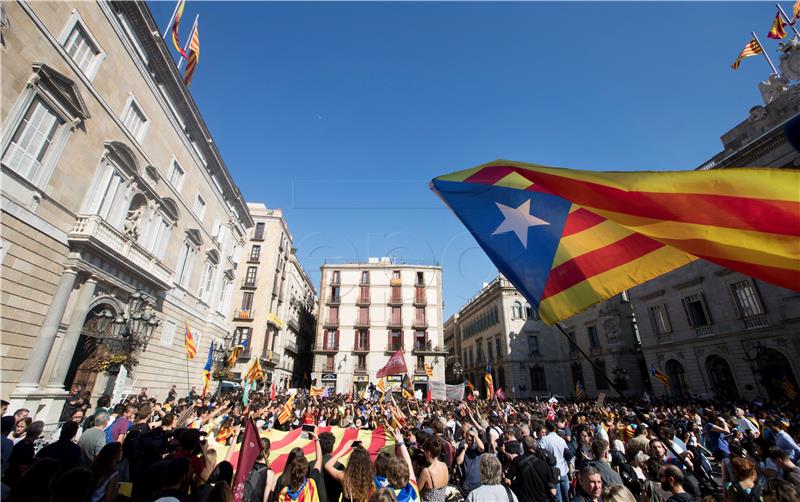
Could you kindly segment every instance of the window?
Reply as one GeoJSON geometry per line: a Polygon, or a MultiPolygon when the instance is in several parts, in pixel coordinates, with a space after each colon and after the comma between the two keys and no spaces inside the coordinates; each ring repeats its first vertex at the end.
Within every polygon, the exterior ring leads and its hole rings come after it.
{"type": "Polygon", "coordinates": [[[341,297],[340,296],[340,287],[338,286],[332,286],[331,289],[330,301],[336,303],[340,302],[341,297]]]}
{"type": "Polygon", "coordinates": [[[538,392],[547,391],[546,375],[543,367],[537,364],[530,368],[531,390],[538,392]]]}
{"type": "Polygon", "coordinates": [[[502,350],[501,349],[501,342],[500,338],[496,338],[495,340],[496,352],[498,359],[502,358],[504,355],[502,350]]]}
{"type": "Polygon", "coordinates": [[[160,346],[171,346],[173,343],[175,332],[176,326],[175,322],[170,320],[166,320],[163,326],[160,341],[160,346]]]}
{"type": "Polygon", "coordinates": [[[253,239],[256,240],[263,240],[264,238],[265,223],[263,222],[257,222],[255,228],[253,239]]]}
{"type": "Polygon", "coordinates": [[[416,369],[421,371],[425,369],[424,362],[424,356],[417,356],[416,359],[416,369]]]}
{"type": "Polygon", "coordinates": [[[254,293],[252,292],[245,292],[242,297],[241,310],[250,311],[252,307],[253,303],[254,293]]]}
{"type": "Polygon", "coordinates": [[[522,306],[520,302],[516,301],[512,303],[512,319],[518,319],[522,318],[522,306]]]}
{"type": "Polygon", "coordinates": [[[368,330],[358,330],[356,333],[356,349],[367,350],[369,349],[368,336],[368,330]]]}
{"type": "Polygon", "coordinates": [[[757,292],[751,280],[744,280],[733,284],[732,283],[731,287],[740,315],[745,318],[751,317],[763,314],[764,310],[762,306],[757,292]]]}
{"type": "Polygon", "coordinates": [[[202,301],[208,302],[213,282],[216,266],[212,261],[206,261],[203,270],[203,274],[201,277],[200,286],[198,292],[198,296],[202,301]]]}
{"type": "Polygon", "coordinates": [[[325,349],[334,350],[338,349],[337,345],[338,339],[338,330],[325,330],[324,343],[325,349]]]}
{"type": "Polygon", "coordinates": [[[429,342],[427,339],[427,335],[425,331],[415,331],[414,337],[415,349],[419,350],[423,350],[427,348],[430,349],[429,342]]]}
{"type": "Polygon", "coordinates": [[[202,196],[198,194],[193,208],[193,211],[198,218],[202,220],[206,206],[206,203],[202,196]]]}
{"type": "Polygon", "coordinates": [[[357,356],[357,370],[362,371],[366,371],[366,355],[361,354],[357,356]]]}
{"type": "Polygon", "coordinates": [[[325,370],[329,371],[333,371],[334,367],[334,356],[332,355],[327,355],[326,358],[325,370]]]}
{"type": "Polygon", "coordinates": [[[336,270],[332,272],[331,284],[340,284],[340,271],[336,270]]]}
{"type": "Polygon", "coordinates": [[[198,354],[202,353],[201,351],[202,333],[198,331],[193,330],[192,333],[193,337],[195,341],[196,349],[198,354]]]}
{"type": "Polygon", "coordinates": [[[570,353],[573,353],[577,351],[577,347],[576,336],[574,331],[569,331],[567,334],[570,341],[569,345],[569,349],[570,353]]]}
{"type": "Polygon", "coordinates": [[[62,44],[65,50],[84,74],[91,80],[96,74],[104,55],[95,42],[90,36],[80,21],[75,19],[71,29],[62,44]]]}
{"type": "Polygon", "coordinates": [[[391,301],[396,302],[400,302],[401,300],[401,290],[400,286],[391,286],[391,301]]]}
{"type": "Polygon", "coordinates": [[[329,316],[328,320],[329,324],[336,325],[339,323],[339,310],[338,306],[336,307],[329,307],[329,316]]]}
{"type": "Polygon", "coordinates": [[[401,323],[401,309],[398,307],[391,307],[391,323],[394,325],[400,325],[401,323]]]}
{"type": "Polygon", "coordinates": [[[488,360],[490,363],[493,362],[493,354],[494,354],[492,345],[491,340],[487,340],[487,348],[488,360]]]}
{"type": "Polygon", "coordinates": [[[173,160],[169,173],[168,181],[176,191],[180,191],[182,185],[183,179],[185,172],[175,160],[173,160]]]}
{"type": "Polygon", "coordinates": [[[654,332],[658,335],[663,335],[671,332],[671,327],[668,316],[666,305],[661,304],[652,306],[649,309],[649,314],[652,327],[654,332]]]}
{"type": "Polygon", "coordinates": [[[358,316],[358,321],[360,325],[368,325],[369,323],[369,308],[367,307],[359,307],[358,316]]]}
{"type": "Polygon", "coordinates": [[[534,316],[530,303],[526,303],[525,308],[525,314],[527,319],[531,319],[535,317],[534,316]]]}
{"type": "Polygon", "coordinates": [[[424,326],[426,323],[426,312],[424,307],[416,307],[415,310],[415,324],[419,326],[424,326]]]}
{"type": "Polygon", "coordinates": [[[571,370],[573,381],[573,388],[575,388],[576,384],[580,382],[582,385],[584,384],[581,363],[576,362],[571,365],[571,370]]]}
{"type": "Polygon", "coordinates": [[[362,271],[361,276],[361,284],[366,285],[370,284],[370,280],[369,271],[362,271]]]}
{"type": "Polygon", "coordinates": [[[30,105],[15,132],[2,157],[2,162],[23,177],[29,180],[33,180],[38,172],[52,143],[57,130],[64,122],[41,98],[36,97],[30,105]]]}
{"type": "Polygon", "coordinates": [[[188,241],[184,241],[179,257],[178,263],[176,266],[176,283],[185,288],[190,278],[194,259],[196,252],[195,248],[188,241]]]}
{"type": "Polygon", "coordinates": [[[250,349],[250,343],[249,345],[251,329],[250,327],[237,327],[234,332],[234,336],[233,341],[234,346],[238,345],[242,345],[245,349],[245,353],[249,353],[250,349]]]}
{"type": "Polygon", "coordinates": [[[469,365],[471,366],[475,364],[474,356],[473,347],[470,347],[469,350],[469,365]]]}
{"type": "Polygon", "coordinates": [[[686,297],[682,300],[686,316],[690,326],[694,328],[711,325],[710,318],[707,311],[702,293],[697,293],[686,297]]]}
{"type": "Polygon", "coordinates": [[[398,350],[403,347],[403,342],[402,331],[396,330],[390,331],[390,350],[394,351],[398,350]]]}
{"type": "Polygon", "coordinates": [[[468,357],[468,353],[467,350],[464,350],[463,355],[463,362],[462,364],[466,366],[468,362],[467,355],[468,357]]]}
{"type": "Polygon", "coordinates": [[[416,286],[423,286],[425,285],[424,278],[424,273],[420,271],[416,273],[416,286]]]}
{"type": "Polygon", "coordinates": [[[399,280],[401,279],[401,275],[399,270],[394,270],[392,273],[392,279],[395,280],[399,280]]]}
{"type": "Polygon", "coordinates": [[[252,287],[255,285],[256,278],[257,272],[257,267],[248,267],[245,280],[245,286],[252,287]]]}
{"type": "Polygon", "coordinates": [[[261,246],[259,245],[252,245],[250,256],[248,261],[255,262],[259,261],[260,255],[261,246]]]}
{"type": "Polygon", "coordinates": [[[595,365],[594,370],[594,376],[596,388],[598,390],[606,390],[609,388],[607,379],[605,378],[606,372],[606,364],[604,360],[599,359],[594,361],[595,365]]]}
{"type": "Polygon", "coordinates": [[[139,106],[131,96],[121,118],[124,126],[131,134],[137,142],[141,143],[146,132],[149,121],[139,106]]]}
{"type": "Polygon", "coordinates": [[[359,302],[366,303],[370,301],[370,295],[369,286],[360,286],[359,298],[359,302]]]}
{"type": "Polygon", "coordinates": [[[529,335],[528,338],[528,346],[529,354],[539,354],[539,343],[538,338],[537,336],[529,335]]]}
{"type": "Polygon", "coordinates": [[[599,348],[600,345],[597,333],[597,326],[587,326],[587,334],[588,336],[590,349],[594,349],[599,348]]]}

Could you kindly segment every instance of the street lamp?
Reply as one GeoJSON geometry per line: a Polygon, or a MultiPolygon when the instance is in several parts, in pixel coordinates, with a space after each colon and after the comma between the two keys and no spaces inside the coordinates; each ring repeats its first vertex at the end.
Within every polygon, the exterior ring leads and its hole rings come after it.
{"type": "Polygon", "coordinates": [[[212,362],[213,366],[212,370],[212,374],[218,382],[217,397],[221,391],[222,382],[228,374],[228,360],[232,352],[231,343],[234,337],[233,333],[231,333],[226,335],[223,340],[214,340],[214,349],[212,357],[212,362]]]}
{"type": "MultiPolygon", "coordinates": [[[[150,304],[150,298],[139,290],[137,290],[129,296],[127,307],[112,320],[112,339],[119,343],[134,343],[141,344],[142,351],[146,351],[147,346],[160,322],[150,304]]],[[[110,311],[104,310],[99,316],[106,327],[112,315],[110,311]]]]}
{"type": "Polygon", "coordinates": [[[630,378],[626,369],[618,366],[611,371],[614,375],[614,383],[620,390],[624,391],[628,389],[628,382],[630,378]]]}
{"type": "Polygon", "coordinates": [[[755,355],[751,355],[749,351],[745,349],[745,357],[742,358],[750,370],[759,396],[763,398],[760,384],[756,374],[760,371],[760,367],[766,355],[767,348],[761,341],[757,341],[750,347],[755,350],[755,355]]]}

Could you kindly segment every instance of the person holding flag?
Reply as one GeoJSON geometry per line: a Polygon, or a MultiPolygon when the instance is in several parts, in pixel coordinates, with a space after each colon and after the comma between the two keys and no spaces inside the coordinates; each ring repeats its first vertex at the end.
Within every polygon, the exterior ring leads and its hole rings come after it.
{"type": "Polygon", "coordinates": [[[494,394],[493,377],[492,378],[490,363],[487,363],[485,378],[486,388],[486,400],[490,400],[494,398],[494,394]]]}

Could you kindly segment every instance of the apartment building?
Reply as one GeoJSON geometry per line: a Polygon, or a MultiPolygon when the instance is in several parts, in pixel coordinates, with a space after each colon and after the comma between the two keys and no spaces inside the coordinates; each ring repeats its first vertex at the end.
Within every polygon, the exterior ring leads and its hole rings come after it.
{"type": "Polygon", "coordinates": [[[173,383],[183,392],[201,384],[201,371],[210,343],[221,342],[231,330],[228,315],[238,257],[246,231],[252,224],[248,210],[178,70],[145,2],[19,2],[3,2],[2,9],[9,22],[3,29],[1,137],[2,191],[2,294],[0,395],[11,397],[12,407],[25,406],[46,423],[58,420],[68,387],[80,385],[97,395],[106,392],[117,397],[146,386],[151,394],[164,397],[173,383]],[[195,335],[198,356],[187,362],[183,344],[187,325],[195,335]]]}
{"type": "MultiPolygon", "coordinates": [[[[344,394],[354,388],[360,391],[366,386],[377,381],[376,374],[396,351],[402,349],[408,370],[416,388],[425,393],[429,379],[424,365],[429,364],[433,371],[432,380],[444,381],[444,371],[447,352],[443,344],[442,269],[437,265],[415,265],[397,262],[389,258],[371,258],[365,263],[326,263],[321,268],[320,297],[320,311],[316,334],[314,370],[312,377],[319,384],[344,394]]],[[[387,377],[388,385],[400,384],[401,374],[387,377]]]]}

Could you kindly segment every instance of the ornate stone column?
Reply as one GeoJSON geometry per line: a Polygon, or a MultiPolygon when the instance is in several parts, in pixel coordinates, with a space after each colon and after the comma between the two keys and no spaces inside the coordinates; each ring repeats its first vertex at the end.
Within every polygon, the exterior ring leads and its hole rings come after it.
{"type": "Polygon", "coordinates": [[[78,271],[72,268],[65,268],[60,281],[37,337],[36,341],[21,375],[18,384],[11,397],[26,397],[37,390],[56,337],[60,323],[64,314],[68,300],[74,286],[77,277],[78,271]]]}
{"type": "Polygon", "coordinates": [[[47,386],[47,392],[55,392],[64,391],[64,382],[72,360],[74,352],[77,346],[80,336],[96,287],[96,281],[90,277],[82,285],[78,294],[78,297],[74,305],[73,312],[60,349],[58,357],[51,371],[47,386]]]}

